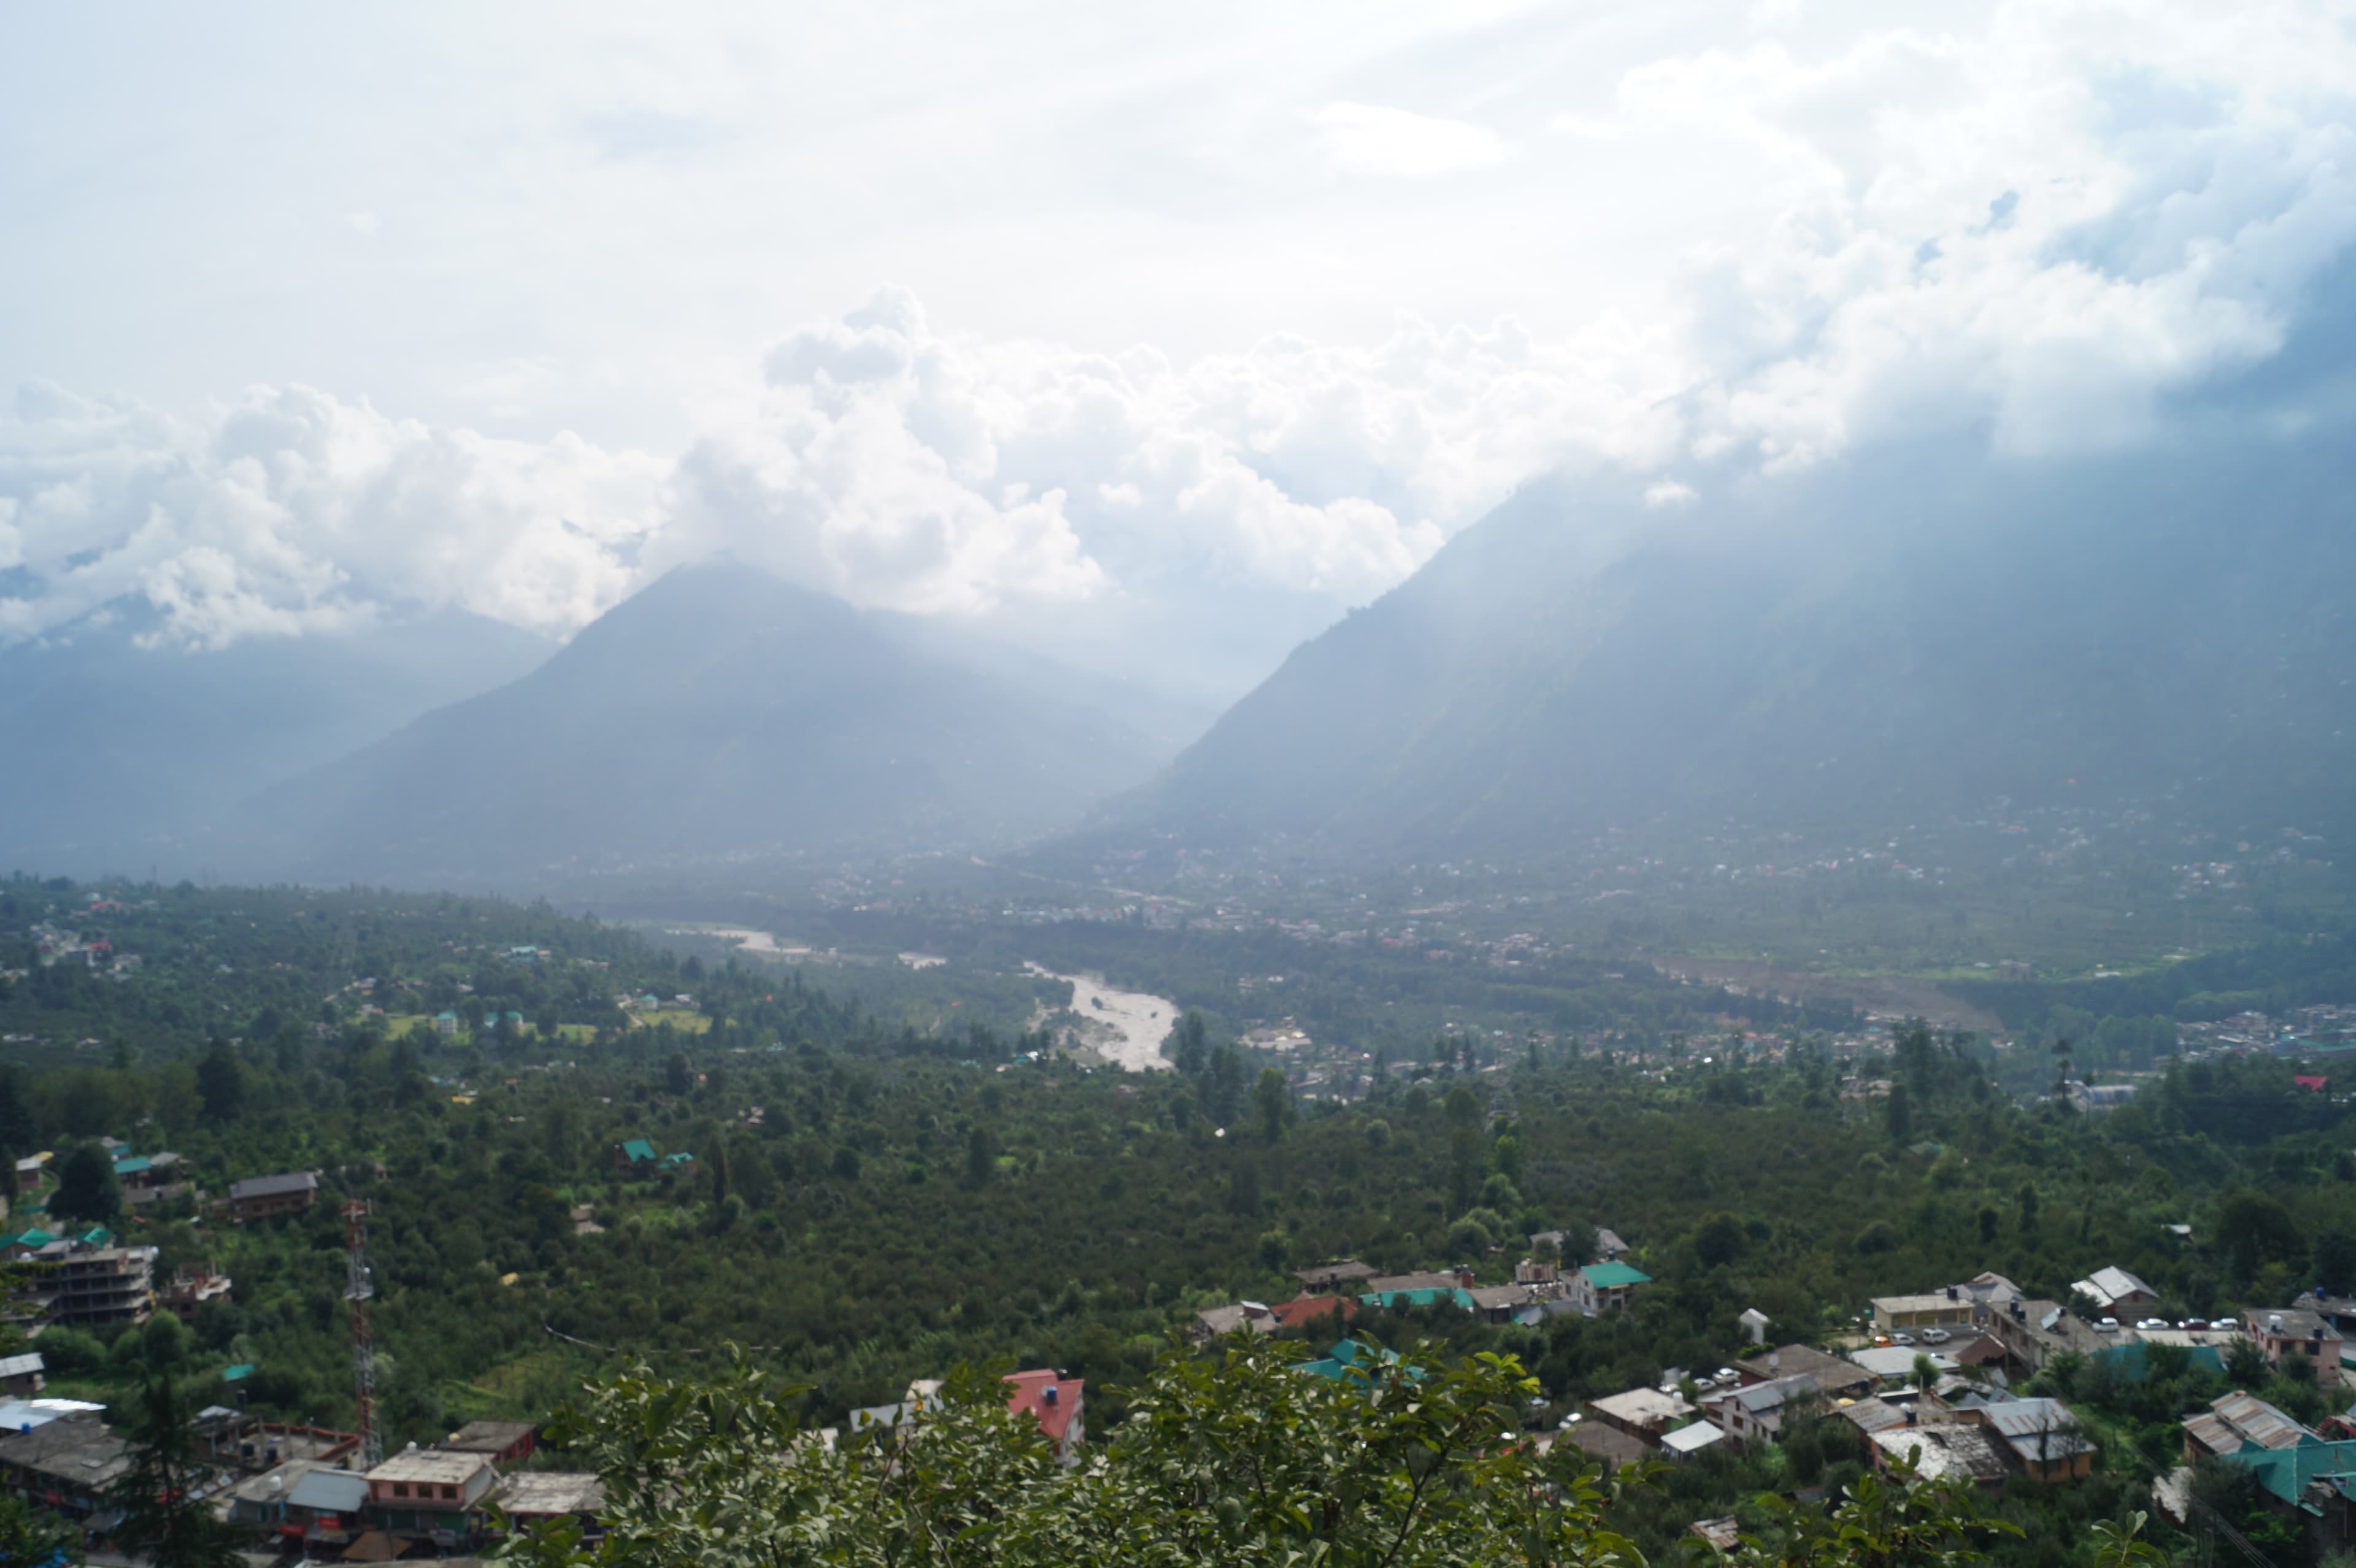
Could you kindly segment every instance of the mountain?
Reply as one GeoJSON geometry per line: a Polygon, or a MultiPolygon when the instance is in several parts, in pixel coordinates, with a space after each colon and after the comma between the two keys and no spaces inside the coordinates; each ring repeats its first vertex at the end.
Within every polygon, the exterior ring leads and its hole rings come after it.
{"type": "Polygon", "coordinates": [[[2070,462],[1995,463],[1957,444],[1899,447],[1804,475],[1723,482],[1686,505],[1647,507],[1636,481],[1534,484],[1452,540],[1415,578],[1303,646],[1153,781],[1100,813],[1096,835],[1154,833],[1205,844],[1285,841],[1355,853],[1533,852],[1608,827],[1678,821],[1873,830],[1944,812],[1983,815],[2004,805],[2151,805],[2246,828],[2354,827],[2356,531],[2350,528],[2351,461],[2339,443],[2274,438],[2070,462]]]}
{"type": "Polygon", "coordinates": [[[260,867],[277,876],[455,886],[521,885],[547,873],[849,848],[931,848],[1002,843],[1066,825],[1100,796],[1143,781],[1199,729],[1200,720],[1140,692],[1007,649],[958,638],[917,619],[863,610],[724,560],[674,571],[592,624],[539,668],[514,683],[426,715],[391,736],[264,795],[247,814],[260,867]]]}
{"type": "Polygon", "coordinates": [[[10,737],[13,765],[0,772],[0,865],[48,872],[145,871],[152,863],[176,876],[203,870],[218,851],[211,831],[239,801],[390,733],[423,712],[517,677],[550,654],[549,640],[455,610],[373,624],[351,632],[246,640],[217,651],[141,645],[142,634],[157,629],[143,602],[126,602],[39,639],[0,649],[0,732],[10,737]]]}

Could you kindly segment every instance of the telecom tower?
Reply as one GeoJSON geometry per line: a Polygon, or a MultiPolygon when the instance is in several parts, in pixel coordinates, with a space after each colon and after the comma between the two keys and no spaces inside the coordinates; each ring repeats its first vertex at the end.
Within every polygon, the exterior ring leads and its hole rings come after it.
{"type": "Polygon", "coordinates": [[[374,1292],[365,1253],[366,1227],[371,1206],[364,1200],[351,1200],[339,1211],[346,1224],[349,1279],[345,1297],[348,1303],[358,1425],[361,1440],[362,1469],[373,1469],[381,1460],[381,1445],[376,1419],[374,1358],[368,1305],[374,1292]]]}

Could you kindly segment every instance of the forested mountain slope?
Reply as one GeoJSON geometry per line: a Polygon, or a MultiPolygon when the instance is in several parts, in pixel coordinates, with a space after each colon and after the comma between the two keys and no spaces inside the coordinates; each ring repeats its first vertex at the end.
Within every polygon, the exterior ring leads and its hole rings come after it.
{"type": "Polygon", "coordinates": [[[507,687],[428,715],[390,738],[266,795],[249,815],[250,862],[274,875],[474,886],[545,870],[849,847],[983,843],[1043,831],[1072,820],[1089,802],[1146,778],[1184,739],[1183,716],[1135,693],[1006,649],[964,643],[939,628],[851,606],[730,562],[676,570],[591,624],[538,670],[507,687]]]}
{"type": "Polygon", "coordinates": [[[1685,505],[1645,507],[1633,484],[1534,484],[1451,543],[1416,578],[1304,646],[1152,784],[1104,814],[1114,831],[1150,828],[1205,842],[1289,836],[1344,849],[1528,849],[1610,827],[1671,820],[1875,829],[1952,813],[1983,816],[2017,805],[2140,805],[2256,830],[2346,827],[2356,743],[2348,651],[2356,584],[2345,456],[2322,443],[1997,465],[1963,451],[1910,446],[1797,477],[1733,483],[1685,505]]]}

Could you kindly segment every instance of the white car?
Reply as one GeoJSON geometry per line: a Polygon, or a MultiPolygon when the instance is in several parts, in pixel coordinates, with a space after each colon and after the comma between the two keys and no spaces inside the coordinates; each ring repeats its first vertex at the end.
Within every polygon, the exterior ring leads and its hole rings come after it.
{"type": "Polygon", "coordinates": [[[1937,1328],[1930,1328],[1922,1330],[1919,1336],[1922,1342],[1928,1345],[1935,1345],[1946,1343],[1953,1337],[1947,1329],[1937,1328]]]}
{"type": "Polygon", "coordinates": [[[2237,1331],[2243,1327],[2239,1320],[2216,1319],[2211,1321],[2209,1327],[2213,1331],[2237,1331]]]}
{"type": "Polygon", "coordinates": [[[2099,1320],[2094,1327],[2098,1333],[2114,1334],[2119,1331],[2121,1326],[2118,1319],[2114,1317],[2105,1317],[2099,1320]]]}
{"type": "Polygon", "coordinates": [[[2156,1317],[2138,1320],[2136,1326],[2138,1329],[2165,1329],[2171,1327],[2168,1320],[2156,1317]]]}
{"type": "Polygon", "coordinates": [[[1890,1337],[1893,1344],[1900,1346],[1912,1346],[1915,1342],[1914,1338],[1910,1334],[1903,1332],[1894,1332],[1890,1337]]]}

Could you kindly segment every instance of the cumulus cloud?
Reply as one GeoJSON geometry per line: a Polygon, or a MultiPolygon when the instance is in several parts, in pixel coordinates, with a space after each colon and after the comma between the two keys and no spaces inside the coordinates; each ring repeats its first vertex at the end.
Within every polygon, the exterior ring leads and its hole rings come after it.
{"type": "MultiPolygon", "coordinates": [[[[1670,54],[1622,73],[1607,104],[1563,103],[1553,144],[1580,155],[1731,171],[1767,214],[1693,251],[1647,319],[1605,313],[1571,333],[1400,321],[1375,342],[1280,336],[1181,362],[1149,346],[1113,354],[945,328],[897,288],[775,342],[749,411],[710,421],[677,457],[602,448],[571,436],[525,443],[404,421],[308,388],[256,389],[192,419],[34,386],[0,431],[0,639],[39,635],[123,597],[145,598],[167,640],[203,645],[346,624],[393,604],[453,604],[552,633],[574,628],[666,565],[723,549],[859,603],[927,613],[1116,618],[1122,606],[1294,603],[1307,622],[1392,586],[1523,479],[1551,469],[1601,475],[1655,510],[1689,506],[1729,468],[1779,474],[1922,430],[1985,430],[1996,459],[2153,440],[2176,397],[2280,354],[2323,272],[2356,241],[2355,43],[2330,17],[2298,7],[2174,8],[2136,0],[1997,6],[1937,34],[1901,25],[1670,54]]],[[[1338,100],[1308,115],[1329,156],[1352,170],[1411,178],[1497,165],[1513,149],[1487,128],[1338,100]]],[[[468,406],[524,409],[562,368],[525,357],[482,378],[468,406]]],[[[1530,143],[1508,172],[1527,176],[1544,150],[1530,143]]]]}
{"type": "Polygon", "coordinates": [[[541,443],[502,441],[400,421],[308,388],[258,389],[195,420],[175,420],[125,400],[94,400],[35,383],[0,421],[0,552],[24,589],[0,600],[0,640],[44,635],[123,598],[144,599],[159,618],[150,640],[213,647],[252,635],[287,635],[348,626],[392,605],[455,606],[539,631],[567,632],[627,592],[624,548],[653,525],[656,497],[670,464],[645,454],[605,452],[569,435],[541,443]]]}
{"type": "Polygon", "coordinates": [[[1738,149],[1791,194],[1765,231],[1703,251],[1687,281],[1694,357],[1709,373],[1693,401],[1698,451],[1755,453],[1770,472],[1805,465],[1908,429],[1985,425],[1999,457],[2148,440],[2168,396],[2276,353],[2318,274],[2356,238],[2350,113],[2356,50],[2340,23],[2307,7],[2190,8],[2107,0],[2104,4],[2001,5],[1976,33],[1874,30],[1815,59],[1773,43],[1655,61],[1622,78],[1612,133],[1622,140],[1700,134],[1738,149]]]}
{"type": "Polygon", "coordinates": [[[1416,179],[1501,164],[1508,153],[1505,143],[1491,130],[1463,122],[1429,116],[1386,106],[1336,101],[1323,107],[1310,117],[1319,128],[1329,154],[1341,166],[1359,172],[1416,179]]]}

